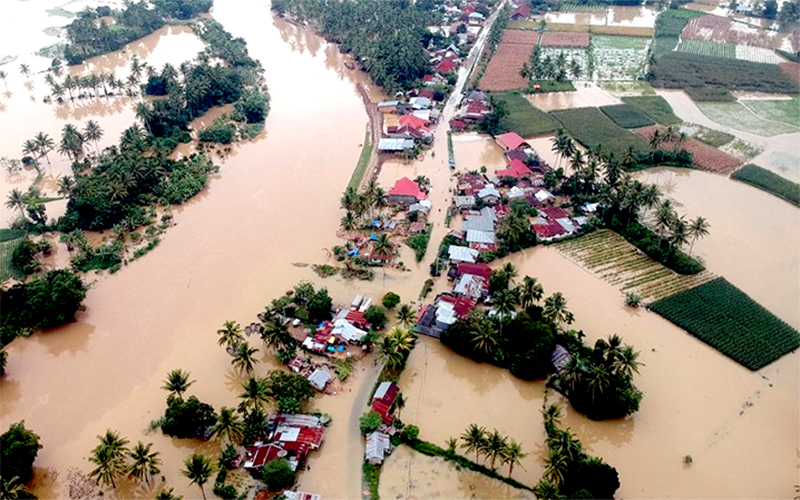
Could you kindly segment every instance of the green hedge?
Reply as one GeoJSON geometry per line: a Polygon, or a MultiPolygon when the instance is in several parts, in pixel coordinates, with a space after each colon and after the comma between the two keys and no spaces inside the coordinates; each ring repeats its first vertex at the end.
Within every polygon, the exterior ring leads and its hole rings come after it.
{"type": "Polygon", "coordinates": [[[747,183],[783,199],[796,206],[800,206],[800,184],[791,181],[761,167],[751,164],[747,164],[732,174],[730,178],[747,183]]]}

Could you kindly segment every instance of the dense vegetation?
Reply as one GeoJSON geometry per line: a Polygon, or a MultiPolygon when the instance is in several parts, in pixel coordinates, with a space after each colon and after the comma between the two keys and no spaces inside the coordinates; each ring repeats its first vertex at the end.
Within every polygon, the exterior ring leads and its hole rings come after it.
{"type": "Polygon", "coordinates": [[[673,50],[677,45],[679,41],[679,37],[686,25],[691,19],[705,15],[703,12],[686,9],[669,9],[660,13],[657,18],[655,28],[654,39],[650,50],[652,54],[656,59],[673,50]]]}
{"type": "Polygon", "coordinates": [[[798,332],[723,278],[719,278],[705,284],[651,304],[651,309],[750,370],[757,370],[800,347],[800,336],[798,332]]]}
{"type": "Polygon", "coordinates": [[[28,283],[15,285],[7,290],[0,289],[0,307],[2,311],[0,344],[5,345],[19,335],[26,335],[37,329],[52,328],[74,320],[74,315],[79,309],[86,294],[86,287],[78,276],[68,270],[54,270],[35,278],[28,283]]]}
{"type": "Polygon", "coordinates": [[[798,93],[798,86],[777,65],[683,53],[671,52],[664,55],[649,67],[648,80],[654,87],[671,88],[683,88],[695,101],[716,101],[735,100],[729,91],[734,90],[776,93],[798,93]]]}
{"type": "Polygon", "coordinates": [[[800,206],[800,185],[761,167],[751,164],[747,164],[732,174],[730,178],[747,183],[781,198],[796,206],[800,206]]]}
{"type": "Polygon", "coordinates": [[[548,114],[534,107],[524,96],[517,93],[498,93],[492,94],[493,102],[500,102],[508,112],[499,120],[499,133],[511,131],[518,133],[522,137],[529,137],[555,131],[558,127],[557,122],[548,114]]]}
{"type": "Polygon", "coordinates": [[[643,127],[653,125],[655,122],[632,106],[627,104],[618,104],[614,105],[601,106],[600,110],[614,122],[621,127],[628,129],[643,127]]]}
{"type": "Polygon", "coordinates": [[[551,114],[560,121],[576,140],[588,149],[602,148],[603,153],[613,154],[615,158],[620,159],[626,156],[631,147],[637,155],[649,151],[647,143],[637,135],[619,126],[612,121],[602,112],[597,108],[576,108],[552,112],[551,114]]]}
{"type": "Polygon", "coordinates": [[[286,15],[303,22],[313,22],[319,34],[340,45],[341,50],[346,53],[352,52],[377,84],[390,91],[412,88],[417,80],[430,72],[428,59],[424,50],[429,40],[434,37],[426,27],[437,24],[439,14],[429,9],[436,6],[431,2],[414,3],[402,1],[380,2],[362,2],[351,0],[339,2],[329,2],[322,0],[277,0],[272,2],[272,9],[282,15],[286,15]]]}
{"type": "Polygon", "coordinates": [[[91,57],[120,49],[124,45],[148,34],[164,26],[166,19],[175,19],[186,20],[198,14],[208,12],[214,0],[154,0],[152,9],[145,1],[127,2],[122,10],[113,10],[105,6],[93,9],[89,8],[79,13],[77,18],[66,27],[66,34],[68,43],[64,51],[65,58],[69,64],[78,64],[91,57]],[[112,22],[108,22],[107,17],[112,17],[112,22]]]}
{"type": "MultiPolygon", "coordinates": [[[[2,488],[7,491],[6,484],[15,484],[19,487],[31,480],[33,473],[33,464],[41,446],[38,435],[26,428],[23,421],[12,424],[4,434],[0,435],[0,455],[2,466],[0,473],[0,482],[4,483],[2,488]]],[[[3,498],[36,498],[31,496],[23,496],[31,493],[20,490],[21,495],[17,497],[4,495],[3,498]]]]}

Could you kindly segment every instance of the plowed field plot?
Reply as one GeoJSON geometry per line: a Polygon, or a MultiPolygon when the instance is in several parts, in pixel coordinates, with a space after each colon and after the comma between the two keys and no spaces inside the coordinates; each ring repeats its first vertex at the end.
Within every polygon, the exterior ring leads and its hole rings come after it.
{"type": "MultiPolygon", "coordinates": [[[[658,147],[662,149],[684,149],[692,153],[692,160],[695,165],[703,170],[726,175],[731,173],[743,164],[743,161],[718,149],[703,143],[695,138],[689,137],[681,145],[674,141],[663,143],[658,147]]],[[[649,142],[652,138],[656,130],[663,134],[667,129],[660,125],[654,125],[652,126],[636,129],[636,133],[649,142]]]]}
{"type": "Polygon", "coordinates": [[[539,36],[538,32],[533,32],[518,30],[506,30],[502,41],[488,65],[479,85],[481,89],[493,91],[504,91],[528,88],[528,80],[521,75],[520,71],[523,65],[530,57],[539,36]]]}
{"type": "Polygon", "coordinates": [[[639,296],[646,303],[658,300],[703,284],[714,278],[712,274],[706,271],[690,276],[678,274],[650,258],[615,232],[608,230],[598,230],[583,237],[556,244],[555,247],[564,255],[588,269],[602,279],[620,288],[623,293],[631,292],[639,296]]]}
{"type": "Polygon", "coordinates": [[[589,33],[557,32],[545,32],[542,36],[540,44],[544,47],[573,48],[588,48],[589,44],[589,33]]]}
{"type": "Polygon", "coordinates": [[[754,28],[742,23],[736,23],[730,19],[711,15],[707,15],[689,21],[679,37],[684,40],[701,40],[733,44],[739,44],[770,49],[780,48],[784,36],[775,32],[754,28]]]}

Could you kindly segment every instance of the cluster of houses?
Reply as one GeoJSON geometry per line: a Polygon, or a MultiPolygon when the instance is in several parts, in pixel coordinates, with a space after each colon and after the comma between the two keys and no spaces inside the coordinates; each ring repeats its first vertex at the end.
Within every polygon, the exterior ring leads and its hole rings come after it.
{"type": "Polygon", "coordinates": [[[489,97],[486,92],[476,89],[472,89],[467,92],[461,102],[454,116],[449,122],[452,132],[460,132],[473,129],[482,119],[492,111],[489,97]]]}
{"type": "Polygon", "coordinates": [[[395,100],[385,101],[378,103],[378,109],[382,116],[382,132],[383,136],[380,140],[378,146],[379,151],[385,153],[397,153],[412,149],[419,145],[431,144],[433,137],[432,127],[438,122],[440,111],[436,106],[436,91],[431,88],[413,89],[405,94],[399,93],[395,100]]]}
{"type": "Polygon", "coordinates": [[[441,35],[447,37],[455,37],[455,42],[459,45],[474,43],[479,33],[489,14],[489,10],[486,2],[476,0],[448,1],[444,6],[444,12],[439,26],[432,26],[428,28],[432,33],[441,35]]]}
{"type": "Polygon", "coordinates": [[[366,435],[365,456],[365,460],[372,464],[380,465],[384,462],[386,456],[392,452],[393,448],[390,440],[395,431],[393,426],[394,420],[394,411],[399,395],[399,388],[395,383],[386,381],[379,384],[371,400],[370,404],[372,411],[377,412],[381,417],[382,421],[379,429],[366,435]]]}
{"type": "Polygon", "coordinates": [[[317,450],[321,447],[325,432],[324,428],[329,422],[327,418],[306,414],[278,414],[270,415],[267,419],[267,432],[262,438],[247,449],[243,465],[244,469],[250,471],[260,471],[269,462],[279,459],[285,459],[293,471],[303,470],[306,466],[308,456],[311,451],[317,450]]]}
{"type": "MultiPolygon", "coordinates": [[[[342,358],[347,357],[347,349],[349,345],[360,346],[372,326],[365,316],[365,312],[372,304],[372,298],[360,295],[352,301],[350,308],[343,308],[337,311],[333,319],[321,323],[315,331],[304,339],[301,344],[302,348],[313,353],[327,356],[333,358],[342,358]]],[[[293,360],[288,367],[297,373],[301,373],[302,367],[293,368],[292,364],[293,360]]],[[[321,382],[324,375],[319,375],[321,382]]]]}

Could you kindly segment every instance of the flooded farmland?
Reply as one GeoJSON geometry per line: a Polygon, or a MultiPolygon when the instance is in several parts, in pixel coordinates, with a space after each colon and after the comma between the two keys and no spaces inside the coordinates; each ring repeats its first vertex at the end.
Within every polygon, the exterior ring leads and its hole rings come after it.
{"type": "MultiPolygon", "coordinates": [[[[70,468],[89,471],[85,458],[108,427],[135,441],[153,442],[163,459],[166,482],[187,498],[197,497],[197,488],[178,472],[183,459],[195,450],[217,454],[216,443],[186,442],[143,431],[164,409],[163,377],[170,369],[183,368],[197,380],[189,392],[216,406],[235,406],[242,377],[233,371],[215,333],[226,319],[248,324],[264,305],[304,278],[328,287],[336,303],[347,303],[354,294],[368,293],[375,298],[392,289],[406,301],[416,299],[439,240],[447,231],[440,212],[450,201],[446,142],[440,132],[434,150],[417,163],[386,162],[378,180],[387,187],[400,177],[430,176],[436,225],[426,259],[417,265],[406,247],[401,256],[414,272],[378,271],[373,283],[320,280],[304,264],[326,262],[339,220],[338,200],[359,157],[367,117],[354,85],[369,85],[363,74],[347,69],[338,50],[306,29],[272,18],[266,2],[247,0],[237,3],[217,2],[212,15],[234,36],[246,38],[251,55],[263,63],[273,102],[263,135],[236,146],[209,187],[185,206],[175,209],[175,223],[155,252],[92,285],[77,323],[10,344],[8,373],[1,382],[0,428],[22,419],[41,436],[44,447],[37,457],[33,487],[40,498],[66,498],[70,468]]],[[[792,496],[799,466],[798,352],[752,374],[654,314],[624,308],[621,293],[549,248],[539,247],[509,258],[525,274],[539,277],[547,292],[563,291],[589,341],[617,332],[642,352],[643,370],[636,383],[646,394],[641,411],[629,419],[595,424],[568,410],[565,419],[591,453],[598,454],[620,471],[620,498],[780,498],[792,496]],[[695,460],[690,469],[683,466],[681,458],[689,453],[695,460]]],[[[769,195],[710,174],[664,170],[640,174],[665,186],[689,216],[704,215],[712,222],[712,235],[694,246],[713,271],[727,278],[797,328],[798,291],[786,276],[798,274],[796,209],[772,203],[769,195]]],[[[400,418],[421,427],[421,437],[441,445],[473,422],[497,429],[522,442],[529,455],[513,476],[531,486],[540,478],[543,432],[540,414],[543,382],[525,383],[498,369],[459,357],[434,340],[422,338],[400,383],[408,401],[400,418]]],[[[362,446],[357,423],[377,371],[369,358],[359,366],[340,396],[316,398],[312,407],[335,416],[321,451],[311,456],[311,469],[299,475],[299,487],[332,498],[356,498],[360,495],[362,446]]],[[[398,450],[384,467],[381,493],[387,498],[517,498],[521,492],[405,449],[398,450]]],[[[18,156],[20,142],[42,128],[54,135],[68,119],[49,106],[12,95],[0,117],[0,130],[22,137],[0,143],[0,156],[18,156]]],[[[453,143],[459,171],[502,165],[499,148],[484,137],[456,135],[453,143]]],[[[181,29],[169,28],[154,37],[145,59],[193,57],[197,40],[181,29]]],[[[88,109],[72,121],[97,119],[109,144],[135,119],[128,103],[116,112],[88,109]]],[[[125,482],[107,495],[116,498],[152,498],[153,490],[125,482]]],[[[250,345],[261,348],[257,375],[277,366],[253,338],[250,345]]],[[[548,137],[533,142],[544,158],[551,154],[548,137]]],[[[67,164],[53,162],[54,177],[67,164]]],[[[435,289],[447,288],[447,281],[439,278],[435,289]]],[[[110,62],[109,70],[127,64],[110,62]]]]}

